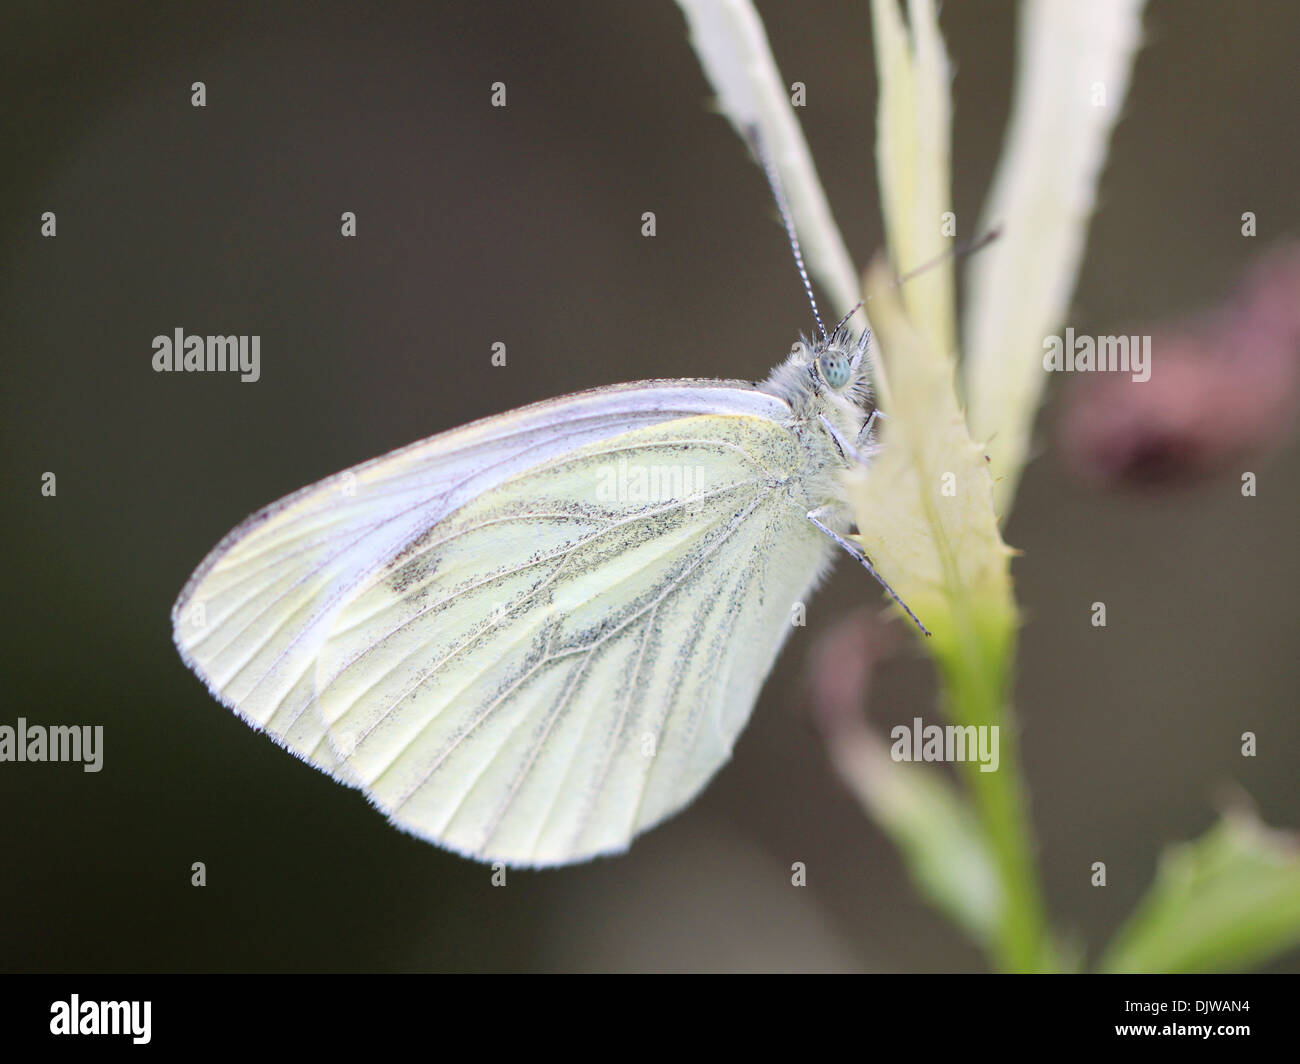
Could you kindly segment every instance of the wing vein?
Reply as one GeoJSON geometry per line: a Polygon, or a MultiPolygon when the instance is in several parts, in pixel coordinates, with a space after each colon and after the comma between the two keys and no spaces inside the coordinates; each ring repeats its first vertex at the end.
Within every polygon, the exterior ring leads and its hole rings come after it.
{"type": "MultiPolygon", "coordinates": [[[[512,606],[507,616],[513,616],[515,612],[557,581],[575,552],[594,543],[622,527],[682,509],[687,506],[735,491],[760,481],[743,481],[717,490],[670,503],[658,508],[621,518],[578,541],[549,554],[501,571],[450,593],[407,618],[377,640],[358,652],[337,671],[336,677],[410,625],[433,611],[442,609],[467,593],[522,573],[538,565],[558,559],[562,562],[555,571],[512,606]]],[[[494,620],[480,625],[401,693],[360,736],[358,744],[386,719],[392,710],[456,655],[475,643],[487,628],[498,623],[494,620]]],[[[374,677],[353,696],[348,708],[421,650],[417,647],[374,677]]]]}
{"type": "MultiPolygon", "coordinates": [[[[772,492],[770,488],[759,495],[721,531],[715,541],[681,574],[670,582],[668,586],[657,599],[634,612],[614,628],[586,647],[568,651],[552,657],[561,657],[568,653],[579,652],[589,655],[597,648],[649,611],[656,612],[666,599],[681,588],[692,573],[720,548],[766,498],[772,492]]],[[[558,797],[563,790],[561,785],[552,797],[537,833],[538,839],[542,835],[554,811],[558,797]]],[[[534,756],[529,759],[512,788],[510,797],[511,801],[534,763],[536,750],[534,756]]],[[[566,765],[562,779],[568,779],[579,751],[576,747],[566,765]]],[[[551,719],[553,723],[556,711],[552,710],[551,719]]],[[[547,735],[551,725],[548,721],[547,735]]]]}
{"type": "MultiPolygon", "coordinates": [[[[547,663],[578,653],[585,653],[595,649],[636,618],[635,614],[621,624],[590,643],[569,648],[558,653],[550,653],[550,635],[542,656],[537,663],[524,674],[501,695],[490,704],[489,709],[495,710],[501,702],[547,663]]],[[[394,811],[402,806],[427,780],[432,774],[487,717],[486,712],[476,717],[472,725],[455,738],[451,746],[440,754],[435,763],[411,789],[404,793],[394,811]]],[[[393,709],[439,669],[448,659],[476,637],[470,636],[454,651],[445,656],[434,668],[427,671],[420,680],[386,708],[384,717],[388,716],[393,709]]],[[[419,739],[437,717],[433,717],[424,724],[396,753],[374,777],[375,783],[388,772],[410,746],[419,739]]],[[[493,666],[489,665],[473,678],[478,679],[493,666]]],[[[369,734],[381,721],[376,721],[364,734],[369,734]]]]}

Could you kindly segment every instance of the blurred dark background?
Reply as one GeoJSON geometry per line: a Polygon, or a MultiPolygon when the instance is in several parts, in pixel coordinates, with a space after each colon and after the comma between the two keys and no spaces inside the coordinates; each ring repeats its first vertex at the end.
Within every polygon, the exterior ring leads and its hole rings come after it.
{"type": "MultiPolygon", "coordinates": [[[[3,339],[3,722],[104,724],[105,768],[0,763],[0,967],[10,970],[983,969],[983,959],[913,893],[894,851],[836,781],[808,716],[804,663],[819,630],[878,594],[863,574],[841,565],[778,664],[733,759],[695,805],[616,859],[489,884],[489,871],[392,830],[360,797],[286,754],[221,708],[179,661],[170,641],[169,607],[194,565],[245,514],[307,482],[470,419],[578,388],[651,376],[763,377],[810,318],[763,180],[710,98],[675,4],[443,2],[432,4],[8,4],[0,22],[4,166],[0,179],[0,335],[3,339]],[[151,371],[152,337],[174,330],[262,335],[262,380],[151,371]],[[489,85],[507,83],[508,108],[489,107],[489,85]],[[339,236],[342,211],[358,213],[358,237],[339,236]],[[57,212],[58,238],[38,235],[44,210],[57,212]],[[207,862],[208,887],[190,887],[191,862],[207,862]],[[791,862],[807,863],[808,887],[789,886],[791,862]],[[657,212],[658,236],[639,236],[644,210],[657,212]],[[40,496],[42,472],[57,473],[58,497],[40,496]],[[189,105],[194,80],[207,83],[207,108],[189,105]],[[489,363],[496,340],[508,344],[507,369],[489,363]]],[[[1042,441],[1007,527],[1025,625],[1017,697],[1046,887],[1055,920],[1095,955],[1147,888],[1161,846],[1202,833],[1226,790],[1243,788],[1272,826],[1296,828],[1299,455],[1294,447],[1258,462],[1259,497],[1243,500],[1236,474],[1175,493],[1103,494],[1076,481],[1049,445],[1059,398],[1043,414],[1042,441]],[[1089,626],[1092,601],[1108,603],[1108,629],[1089,626]],[[1242,731],[1258,733],[1259,757],[1239,756],[1242,731]],[[1107,862],[1110,886],[1089,886],[1092,861],[1107,862]]],[[[1079,331],[1123,332],[1218,301],[1253,256],[1300,229],[1294,59],[1300,12],[1281,3],[1152,2],[1125,120],[1119,125],[1071,321],[1079,331]],[[1240,236],[1245,210],[1257,212],[1259,237],[1240,236]]],[[[866,3],[760,3],[784,78],[808,84],[802,119],[837,218],[859,264],[882,242],[873,171],[874,77],[866,3]]],[[[947,4],[942,21],[955,64],[955,211],[970,233],[997,159],[1009,101],[1015,18],[1009,1],[947,4]]],[[[870,712],[879,727],[935,712],[931,671],[913,651],[879,676],[870,712]]],[[[1300,969],[1295,952],[1270,967],[1300,969]]]]}

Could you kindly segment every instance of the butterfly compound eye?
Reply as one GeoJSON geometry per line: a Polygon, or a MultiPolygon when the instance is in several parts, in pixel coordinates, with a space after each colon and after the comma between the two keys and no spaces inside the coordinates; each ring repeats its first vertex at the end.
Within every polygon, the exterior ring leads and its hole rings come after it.
{"type": "Polygon", "coordinates": [[[844,388],[849,382],[851,374],[850,362],[846,355],[836,352],[825,352],[819,356],[819,365],[823,377],[831,388],[837,390],[844,388]]]}

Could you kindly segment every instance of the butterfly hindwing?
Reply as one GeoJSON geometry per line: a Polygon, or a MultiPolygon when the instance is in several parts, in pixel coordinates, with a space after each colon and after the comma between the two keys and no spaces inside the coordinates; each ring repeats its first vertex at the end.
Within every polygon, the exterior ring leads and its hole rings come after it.
{"type": "Polygon", "coordinates": [[[786,631],[789,606],[807,586],[822,557],[821,545],[786,489],[802,458],[789,430],[771,419],[712,413],[631,430],[553,459],[476,497],[403,551],[340,611],[318,661],[320,709],[333,744],[370,795],[400,826],[465,853],[512,863],[553,864],[624,848],[631,838],[689,801],[727,758],[786,631]],[[778,544],[807,548],[795,566],[778,544]]]}
{"type": "Polygon", "coordinates": [[[223,540],[197,570],[173,609],[176,642],[186,660],[224,703],[316,766],[365,791],[401,826],[461,851],[523,863],[556,863],[625,846],[632,835],[684,805],[725,759],[787,630],[785,612],[816,573],[824,552],[784,490],[801,460],[784,401],[736,382],[626,384],[541,403],[422,441],[304,489],[254,515],[223,540]]]}

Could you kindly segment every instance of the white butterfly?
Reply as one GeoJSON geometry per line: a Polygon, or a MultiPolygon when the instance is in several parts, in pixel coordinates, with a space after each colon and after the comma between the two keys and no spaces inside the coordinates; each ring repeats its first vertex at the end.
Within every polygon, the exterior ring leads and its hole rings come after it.
{"type": "Polygon", "coordinates": [[[800,341],[764,383],[675,379],[613,386],[543,402],[446,432],[351,469],[271,504],[232,531],[199,566],[173,608],[174,638],[182,656],[217,698],[299,756],[363,792],[399,827],[470,857],[514,865],[556,865],[626,849],[632,838],[688,804],[726,760],[789,631],[793,612],[826,571],[837,543],[871,566],[849,539],[840,473],[870,450],[865,335],[856,344],[842,326],[814,341],[800,341]]]}
{"type": "Polygon", "coordinates": [[[174,637],[182,657],[221,701],[299,756],[364,793],[399,827],[471,858],[514,865],[555,866],[624,850],[634,837],[687,805],[726,761],[792,625],[794,607],[814,589],[839,545],[860,561],[924,632],[922,625],[849,539],[842,471],[867,459],[872,443],[866,332],[855,342],[845,327],[857,306],[828,334],[822,324],[783,190],[755,129],[747,137],[769,179],[819,331],[817,340],[801,339],[766,381],[659,380],[595,389],[491,417],[392,452],[288,496],[254,515],[225,537],[196,570],[173,607],[174,637]]]}

